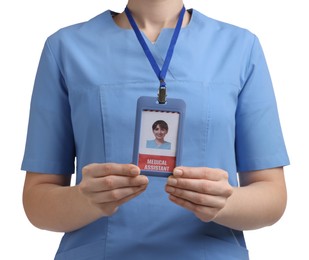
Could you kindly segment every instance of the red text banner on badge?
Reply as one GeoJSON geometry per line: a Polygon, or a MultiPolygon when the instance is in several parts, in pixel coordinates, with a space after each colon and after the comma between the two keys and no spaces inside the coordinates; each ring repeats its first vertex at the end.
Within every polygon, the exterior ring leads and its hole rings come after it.
{"type": "Polygon", "coordinates": [[[168,172],[172,172],[176,165],[176,157],[172,156],[163,156],[157,155],[143,154],[139,154],[138,166],[139,166],[141,170],[150,171],[168,172]]]}

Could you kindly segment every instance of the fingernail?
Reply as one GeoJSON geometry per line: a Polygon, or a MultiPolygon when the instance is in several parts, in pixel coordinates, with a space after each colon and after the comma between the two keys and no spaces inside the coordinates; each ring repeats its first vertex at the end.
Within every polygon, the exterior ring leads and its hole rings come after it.
{"type": "Polygon", "coordinates": [[[144,184],[148,184],[149,180],[146,176],[142,176],[142,183],[144,184]]]}
{"type": "Polygon", "coordinates": [[[174,178],[168,178],[167,184],[173,186],[175,186],[177,184],[177,180],[174,178]]]}
{"type": "Polygon", "coordinates": [[[130,173],[134,175],[138,175],[140,171],[139,168],[133,167],[135,168],[131,168],[130,173]]]}
{"type": "Polygon", "coordinates": [[[179,177],[183,175],[183,171],[180,169],[179,168],[175,168],[173,172],[173,175],[179,177]]]}
{"type": "Polygon", "coordinates": [[[168,193],[172,193],[175,192],[175,188],[171,187],[172,186],[168,186],[167,185],[166,190],[168,193]]]}

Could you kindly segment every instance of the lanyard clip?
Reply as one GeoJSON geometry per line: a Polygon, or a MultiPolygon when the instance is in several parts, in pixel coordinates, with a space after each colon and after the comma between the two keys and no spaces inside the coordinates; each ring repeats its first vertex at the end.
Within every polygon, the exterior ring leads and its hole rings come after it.
{"type": "Polygon", "coordinates": [[[158,93],[158,103],[161,104],[165,104],[166,102],[166,85],[164,80],[162,78],[160,81],[160,85],[158,93]]]}

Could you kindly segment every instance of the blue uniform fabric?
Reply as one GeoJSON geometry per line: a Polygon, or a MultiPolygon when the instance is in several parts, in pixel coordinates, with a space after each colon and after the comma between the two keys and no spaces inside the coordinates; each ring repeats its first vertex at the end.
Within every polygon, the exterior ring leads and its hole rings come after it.
{"type": "MultiPolygon", "coordinates": [[[[86,22],[63,28],[48,38],[43,50],[37,73],[32,97],[28,133],[22,169],[27,171],[57,174],[72,174],[75,170],[74,162],[76,157],[76,182],[80,183],[82,167],[90,163],[130,163],[132,159],[136,102],[139,96],[156,96],[159,83],[133,31],[120,28],[114,23],[111,11],[107,11],[86,22]]],[[[204,166],[225,169],[229,174],[229,182],[237,187],[237,173],[287,165],[289,161],[281,130],[273,88],[261,46],[256,36],[247,30],[209,18],[195,10],[191,10],[192,16],[189,25],[181,30],[166,78],[168,97],[184,99],[187,109],[184,123],[183,166],[204,166]]],[[[168,260],[197,259],[236,260],[249,259],[243,233],[214,223],[203,223],[190,212],[170,202],[164,190],[166,178],[150,177],[149,187],[143,194],[120,207],[117,213],[110,217],[102,218],[80,229],[64,235],[55,259],[99,259],[114,260],[123,259],[133,260],[155,259],[168,260]]],[[[174,29],[163,29],[155,44],[145,39],[159,66],[162,65],[174,29]]]]}
{"type": "Polygon", "coordinates": [[[163,141],[165,142],[161,144],[157,144],[155,140],[147,140],[146,144],[146,148],[162,149],[169,150],[171,149],[171,143],[166,141],[163,141]]]}

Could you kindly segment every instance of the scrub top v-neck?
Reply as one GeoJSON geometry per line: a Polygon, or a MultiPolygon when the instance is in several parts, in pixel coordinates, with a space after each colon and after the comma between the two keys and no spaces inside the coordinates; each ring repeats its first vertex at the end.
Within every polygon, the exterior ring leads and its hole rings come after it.
{"type": "MultiPolygon", "coordinates": [[[[130,163],[132,158],[134,134],[136,101],[141,96],[155,96],[158,88],[158,80],[132,30],[119,28],[114,22],[109,10],[86,22],[63,28],[48,38],[43,49],[34,85],[25,153],[22,165],[23,170],[48,174],[72,174],[75,170],[77,185],[81,180],[82,167],[90,163],[130,163]]],[[[187,109],[184,125],[183,166],[203,166],[225,169],[229,174],[229,182],[237,187],[237,172],[243,172],[283,166],[289,163],[280,126],[272,84],[260,43],[256,36],[247,30],[211,19],[193,9],[190,24],[181,30],[166,78],[169,96],[185,100],[187,109]]],[[[111,259],[148,260],[157,259],[200,259],[233,260],[248,259],[248,253],[242,232],[219,225],[213,222],[205,223],[196,218],[194,214],[170,202],[164,190],[166,178],[150,177],[149,187],[144,193],[122,206],[113,216],[102,218],[78,230],[65,234],[61,242],[55,259],[111,259]]],[[[163,29],[155,44],[146,41],[159,67],[163,62],[174,29],[163,29]]]]}

